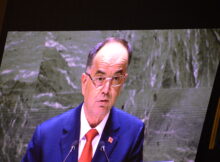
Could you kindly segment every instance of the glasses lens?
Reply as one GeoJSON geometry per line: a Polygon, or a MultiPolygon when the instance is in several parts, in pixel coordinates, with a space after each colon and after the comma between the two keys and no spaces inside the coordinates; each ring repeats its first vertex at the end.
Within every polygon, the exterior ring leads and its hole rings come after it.
{"type": "Polygon", "coordinates": [[[123,77],[124,76],[116,76],[112,77],[112,85],[115,86],[120,85],[122,83],[123,77]]]}
{"type": "Polygon", "coordinates": [[[107,78],[103,76],[97,76],[93,78],[93,81],[96,87],[99,87],[104,85],[106,80],[111,80],[111,85],[113,86],[117,86],[121,85],[124,77],[123,75],[118,75],[120,76],[114,76],[111,78],[107,78]]]}
{"type": "Polygon", "coordinates": [[[103,85],[106,78],[101,76],[97,77],[94,77],[94,82],[96,86],[102,86],[103,85]]]}

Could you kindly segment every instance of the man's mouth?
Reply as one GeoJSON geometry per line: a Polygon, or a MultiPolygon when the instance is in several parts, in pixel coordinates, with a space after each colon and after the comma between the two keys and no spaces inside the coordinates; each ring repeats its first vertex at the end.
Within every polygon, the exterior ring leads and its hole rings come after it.
{"type": "Polygon", "coordinates": [[[99,100],[99,102],[105,103],[109,102],[109,100],[99,100]]]}

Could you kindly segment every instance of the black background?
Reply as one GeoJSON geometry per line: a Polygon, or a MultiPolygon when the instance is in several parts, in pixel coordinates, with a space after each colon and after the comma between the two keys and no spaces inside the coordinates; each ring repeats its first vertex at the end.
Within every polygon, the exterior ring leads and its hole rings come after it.
{"type": "MultiPolygon", "coordinates": [[[[0,24],[2,28],[0,38],[0,59],[2,59],[4,46],[7,35],[7,31],[53,31],[88,30],[108,30],[145,29],[173,29],[220,28],[220,3],[217,1],[185,1],[153,0],[155,1],[143,0],[130,1],[126,0],[106,0],[108,1],[100,0],[32,0],[8,0],[5,6],[6,13],[0,16],[5,19],[0,24]]],[[[197,153],[196,162],[215,162],[220,161],[220,157],[219,155],[220,149],[216,146],[214,150],[208,150],[209,142],[216,109],[219,96],[220,70],[218,68],[207,113],[197,153]]],[[[220,141],[220,137],[218,136],[216,141],[220,141]]],[[[2,5],[0,9],[4,8],[2,5]]]]}
{"type": "Polygon", "coordinates": [[[130,1],[126,0],[113,0],[109,1],[99,0],[100,1],[95,0],[91,1],[87,0],[32,0],[8,0],[7,17],[7,26],[8,30],[79,30],[122,29],[156,29],[187,28],[215,28],[219,27],[220,5],[215,1],[174,1],[168,1],[170,0],[163,1],[153,0],[155,1],[143,0],[130,1]]]}

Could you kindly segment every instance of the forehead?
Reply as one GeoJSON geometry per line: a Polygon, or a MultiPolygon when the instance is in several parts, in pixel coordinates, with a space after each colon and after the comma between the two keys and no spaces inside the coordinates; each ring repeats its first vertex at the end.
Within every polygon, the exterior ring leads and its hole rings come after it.
{"type": "Polygon", "coordinates": [[[128,51],[126,47],[120,43],[118,42],[109,42],[106,44],[99,50],[94,58],[94,63],[105,63],[110,65],[119,64],[127,64],[128,62],[128,51]]]}

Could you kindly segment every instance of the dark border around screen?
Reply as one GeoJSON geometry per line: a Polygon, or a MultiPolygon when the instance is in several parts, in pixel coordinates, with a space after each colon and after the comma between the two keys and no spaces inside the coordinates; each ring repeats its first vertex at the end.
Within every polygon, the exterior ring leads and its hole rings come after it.
{"type": "MultiPolygon", "coordinates": [[[[1,8],[5,7],[5,14],[3,14],[3,20],[0,24],[2,28],[0,38],[0,59],[2,59],[6,37],[8,31],[61,31],[84,30],[106,30],[147,29],[182,29],[205,28],[220,28],[220,23],[219,19],[220,11],[218,2],[213,2],[203,1],[198,2],[178,1],[146,1],[142,0],[138,1],[107,1],[107,2],[99,0],[100,1],[72,0],[54,1],[50,0],[44,1],[25,0],[21,1],[13,0],[8,0],[6,5],[1,6],[1,8]]],[[[199,144],[196,158],[196,162],[213,162],[220,160],[217,149],[211,150],[208,149],[212,127],[219,98],[220,69],[218,68],[211,96],[199,144]]]]}

